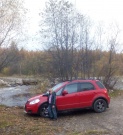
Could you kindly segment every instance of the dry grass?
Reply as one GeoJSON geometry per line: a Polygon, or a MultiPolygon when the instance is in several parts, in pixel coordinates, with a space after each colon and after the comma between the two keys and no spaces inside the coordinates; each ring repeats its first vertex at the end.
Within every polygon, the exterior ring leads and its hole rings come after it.
{"type": "Polygon", "coordinates": [[[123,90],[113,90],[109,91],[109,95],[112,99],[113,98],[117,97],[123,94],[123,90]]]}
{"type": "Polygon", "coordinates": [[[57,127],[58,128],[52,126],[52,121],[49,120],[49,119],[38,117],[40,116],[32,116],[24,114],[24,110],[23,108],[19,108],[15,107],[10,108],[2,106],[0,106],[0,135],[53,135],[57,133],[58,135],[61,130],[61,129],[57,127]]]}
{"type": "Polygon", "coordinates": [[[24,110],[23,108],[15,107],[11,107],[0,106],[0,135],[60,135],[60,133],[67,135],[104,135],[104,134],[106,135],[106,132],[104,131],[99,131],[93,130],[95,131],[78,132],[74,132],[74,130],[68,129],[70,130],[66,130],[61,126],[57,126],[59,122],[59,120],[57,121],[52,121],[46,118],[43,118],[36,115],[28,115],[23,112],[24,110]]]}

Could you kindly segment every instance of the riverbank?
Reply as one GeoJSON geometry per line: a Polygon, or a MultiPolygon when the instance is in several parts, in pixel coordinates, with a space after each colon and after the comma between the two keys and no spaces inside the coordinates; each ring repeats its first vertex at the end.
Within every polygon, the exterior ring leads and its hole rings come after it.
{"type": "Polygon", "coordinates": [[[20,78],[22,77],[18,78],[20,77],[0,77],[0,86],[8,87],[20,85],[37,85],[39,81],[40,82],[42,80],[37,79],[33,77],[26,77],[20,78]]]}

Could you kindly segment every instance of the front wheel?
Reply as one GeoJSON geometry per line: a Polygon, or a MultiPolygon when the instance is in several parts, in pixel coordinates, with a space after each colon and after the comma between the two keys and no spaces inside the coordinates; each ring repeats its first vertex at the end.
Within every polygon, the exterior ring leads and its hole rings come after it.
{"type": "Polygon", "coordinates": [[[100,113],[105,111],[107,107],[107,104],[105,100],[103,99],[97,99],[94,103],[94,104],[93,108],[95,112],[100,113]]]}
{"type": "Polygon", "coordinates": [[[39,115],[46,118],[49,117],[48,110],[48,103],[45,103],[42,105],[41,106],[39,109],[39,115]]]}

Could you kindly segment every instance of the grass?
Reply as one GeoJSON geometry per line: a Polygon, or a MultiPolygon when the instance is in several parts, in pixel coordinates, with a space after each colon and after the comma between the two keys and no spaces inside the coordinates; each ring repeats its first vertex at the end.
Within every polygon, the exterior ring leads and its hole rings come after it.
{"type": "Polygon", "coordinates": [[[52,121],[48,120],[50,119],[46,119],[36,116],[31,116],[24,114],[23,109],[22,109],[15,107],[11,107],[11,108],[3,106],[0,106],[0,131],[1,135],[7,135],[5,134],[14,135],[27,135],[25,134],[34,135],[41,135],[39,134],[46,135],[54,135],[54,133],[58,133],[60,132],[60,128],[53,127],[52,125],[52,121]]]}
{"type": "Polygon", "coordinates": [[[102,130],[98,131],[100,130],[89,130],[87,131],[83,132],[85,133],[81,132],[73,132],[72,134],[70,133],[66,134],[69,135],[104,135],[109,134],[109,132],[102,130]]]}
{"type": "Polygon", "coordinates": [[[123,90],[113,90],[109,91],[109,96],[112,98],[114,98],[118,96],[123,94],[123,90]]]}
{"type": "Polygon", "coordinates": [[[86,133],[82,135],[104,135],[105,133],[105,135],[109,133],[106,131],[93,130],[89,130],[91,131],[86,131],[86,133]]]}
{"type": "MultiPolygon", "coordinates": [[[[59,121],[52,121],[46,118],[43,118],[36,115],[28,115],[23,112],[25,110],[22,108],[16,107],[12,107],[0,106],[0,135],[35,135],[60,135],[58,134],[62,133],[66,135],[102,135],[108,133],[105,131],[91,130],[84,132],[74,131],[74,129],[64,129],[64,126],[58,126],[59,121]]],[[[63,120],[65,120],[64,118],[63,120]]]]}

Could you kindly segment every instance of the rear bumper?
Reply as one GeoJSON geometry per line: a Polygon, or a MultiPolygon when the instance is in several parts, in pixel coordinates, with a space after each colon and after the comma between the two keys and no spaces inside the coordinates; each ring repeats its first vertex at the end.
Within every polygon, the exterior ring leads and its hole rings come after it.
{"type": "Polygon", "coordinates": [[[108,95],[107,104],[107,108],[109,108],[110,101],[110,97],[108,95]]]}

